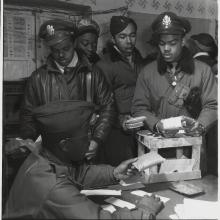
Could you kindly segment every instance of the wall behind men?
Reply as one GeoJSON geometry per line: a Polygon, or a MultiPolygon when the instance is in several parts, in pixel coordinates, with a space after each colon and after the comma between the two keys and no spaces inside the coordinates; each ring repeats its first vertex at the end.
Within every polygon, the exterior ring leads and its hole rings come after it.
{"type": "MultiPolygon", "coordinates": [[[[109,31],[109,26],[110,20],[113,15],[125,15],[127,14],[135,20],[138,26],[137,47],[139,49],[143,56],[145,56],[151,52],[151,46],[146,42],[150,39],[151,33],[150,25],[157,15],[167,10],[169,10],[189,19],[192,24],[192,30],[188,35],[204,32],[210,33],[217,41],[217,0],[134,0],[59,0],[64,2],[78,4],[91,7],[92,13],[91,15],[97,22],[100,26],[101,32],[98,45],[98,52],[101,53],[106,41],[111,38],[109,31]]],[[[30,75],[33,70],[42,65],[46,58],[48,52],[36,36],[40,24],[45,20],[54,17],[68,19],[70,17],[48,11],[36,15],[21,8],[18,10],[4,10],[4,16],[4,80],[17,80],[30,75]],[[11,35],[12,30],[17,32],[19,35],[11,35]],[[36,49],[41,52],[36,54],[36,49]]],[[[76,20],[73,15],[73,20],[76,20]]]]}
{"type": "Polygon", "coordinates": [[[109,33],[109,25],[110,19],[112,15],[127,14],[131,17],[136,21],[138,25],[137,47],[144,56],[152,52],[152,47],[146,42],[150,39],[151,33],[150,25],[157,15],[165,11],[171,11],[177,14],[186,18],[191,22],[192,26],[192,31],[185,37],[188,37],[193,34],[204,32],[210,33],[217,41],[217,0],[149,0],[61,0],[64,1],[73,2],[81,4],[88,5],[92,8],[93,13],[92,18],[98,22],[101,27],[101,35],[99,39],[98,52],[102,52],[101,51],[107,40],[111,37],[109,33]],[[109,10],[112,9],[122,8],[123,7],[127,8],[127,10],[116,11],[112,13],[104,13],[109,10]],[[97,14],[98,11],[101,14],[97,14]]]}
{"type": "MultiPolygon", "coordinates": [[[[129,15],[131,17],[136,21],[138,25],[137,40],[136,46],[140,51],[144,57],[154,51],[152,47],[148,42],[150,40],[152,32],[151,28],[151,24],[156,17],[158,15],[153,14],[149,14],[133,12],[130,12],[129,15]]],[[[190,22],[192,26],[192,30],[186,35],[186,38],[190,37],[191,35],[196,34],[203,32],[210,33],[211,20],[207,19],[189,18],[187,18],[190,22]]]]}

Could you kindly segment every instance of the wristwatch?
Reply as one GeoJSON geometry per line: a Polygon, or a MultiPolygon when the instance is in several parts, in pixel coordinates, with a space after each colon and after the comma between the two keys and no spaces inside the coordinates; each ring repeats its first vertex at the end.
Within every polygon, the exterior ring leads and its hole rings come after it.
{"type": "Polygon", "coordinates": [[[205,127],[201,124],[199,124],[198,128],[199,132],[200,130],[203,135],[206,131],[205,127]]]}

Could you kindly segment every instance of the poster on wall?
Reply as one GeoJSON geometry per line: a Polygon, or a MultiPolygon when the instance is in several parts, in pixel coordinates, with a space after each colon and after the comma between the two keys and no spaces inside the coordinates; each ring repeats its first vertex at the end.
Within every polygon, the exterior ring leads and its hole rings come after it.
{"type": "Polygon", "coordinates": [[[33,22],[34,22],[33,16],[21,15],[10,15],[6,14],[4,17],[4,58],[7,59],[16,59],[23,60],[30,59],[33,57],[34,47],[34,34],[35,34],[33,22]]]}
{"type": "Polygon", "coordinates": [[[4,48],[4,54],[3,52],[4,60],[4,80],[10,81],[13,80],[20,80],[27,77],[35,68],[35,21],[34,17],[31,13],[27,12],[10,12],[10,13],[6,11],[4,14],[4,44],[3,42],[4,48]]]}

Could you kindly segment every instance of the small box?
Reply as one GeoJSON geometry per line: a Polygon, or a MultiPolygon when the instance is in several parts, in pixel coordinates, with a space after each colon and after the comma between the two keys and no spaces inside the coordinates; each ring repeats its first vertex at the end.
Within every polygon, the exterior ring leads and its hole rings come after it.
{"type": "MultiPolygon", "coordinates": [[[[159,149],[169,148],[173,148],[175,152],[176,157],[171,159],[173,161],[169,164],[177,164],[177,167],[180,167],[181,164],[185,162],[191,166],[191,169],[183,171],[184,170],[179,169],[180,171],[173,169],[173,172],[161,173],[160,170],[160,165],[156,165],[149,168],[145,173],[144,179],[146,183],[164,182],[169,181],[176,181],[193,179],[197,179],[201,178],[200,163],[200,155],[202,143],[202,136],[196,137],[185,136],[173,138],[166,138],[152,133],[147,130],[143,130],[138,132],[137,131],[138,151],[138,157],[146,153],[146,151],[150,151],[150,152],[154,151],[158,153],[159,149]],[[183,147],[187,148],[191,148],[192,153],[191,154],[191,158],[183,158],[183,147]]],[[[170,159],[166,158],[168,160],[170,159]]]]}

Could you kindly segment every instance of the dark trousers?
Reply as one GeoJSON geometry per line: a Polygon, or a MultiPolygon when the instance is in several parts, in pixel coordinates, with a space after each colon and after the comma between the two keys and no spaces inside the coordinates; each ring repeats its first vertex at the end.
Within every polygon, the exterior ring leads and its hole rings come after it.
{"type": "Polygon", "coordinates": [[[208,173],[211,174],[218,176],[218,123],[216,123],[208,132],[206,135],[207,153],[207,162],[208,160],[207,169],[208,173]]]}

